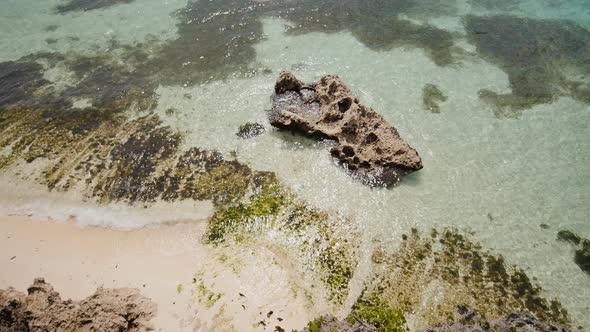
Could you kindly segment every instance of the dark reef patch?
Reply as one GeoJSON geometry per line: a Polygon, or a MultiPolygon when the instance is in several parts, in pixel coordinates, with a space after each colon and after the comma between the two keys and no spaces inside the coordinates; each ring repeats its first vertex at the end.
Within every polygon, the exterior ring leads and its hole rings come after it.
{"type": "Polygon", "coordinates": [[[86,11],[107,8],[119,4],[130,3],[135,0],[70,0],[65,3],[57,6],[56,7],[56,13],[64,14],[75,11],[86,11]]]}
{"type": "Polygon", "coordinates": [[[0,63],[0,114],[8,105],[21,104],[28,104],[34,96],[34,92],[41,87],[49,83],[43,77],[43,67],[38,63],[31,61],[19,62],[9,61],[0,63]]]}
{"type": "Polygon", "coordinates": [[[421,237],[416,229],[404,237],[397,252],[389,253],[383,249],[377,249],[372,257],[377,273],[368,286],[360,300],[377,298],[391,308],[405,312],[411,312],[421,319],[419,329],[448,320],[460,321],[461,317],[456,314],[456,306],[463,305],[472,308],[488,319],[500,319],[513,312],[530,312],[543,321],[554,323],[569,327],[571,323],[568,313],[558,301],[545,299],[541,288],[533,283],[524,271],[515,266],[508,266],[502,257],[483,250],[478,244],[472,242],[452,228],[432,232],[431,236],[421,237]],[[422,293],[428,289],[437,293],[436,303],[423,303],[422,293]]]}
{"type": "Polygon", "coordinates": [[[424,109],[432,113],[440,113],[440,107],[438,103],[447,101],[448,99],[436,85],[432,84],[425,84],[422,91],[423,105],[424,109]]]}
{"type": "Polygon", "coordinates": [[[499,66],[508,74],[512,94],[500,94],[487,90],[480,91],[480,97],[496,105],[498,116],[518,116],[522,110],[530,108],[535,105],[553,102],[558,96],[569,96],[577,100],[590,104],[590,82],[588,78],[590,71],[590,32],[572,21],[531,19],[512,16],[467,16],[464,21],[469,40],[476,45],[478,53],[485,59],[499,66]]]}
{"type": "Polygon", "coordinates": [[[581,238],[580,236],[568,230],[562,230],[557,233],[557,240],[569,243],[574,249],[574,261],[580,268],[584,272],[590,275],[590,240],[581,238]]]}
{"type": "Polygon", "coordinates": [[[224,79],[236,74],[250,75],[256,73],[256,68],[252,66],[256,53],[253,46],[263,38],[262,24],[260,20],[261,16],[269,11],[270,3],[266,3],[254,1],[221,0],[219,1],[189,1],[186,7],[175,13],[179,20],[177,27],[179,37],[164,44],[154,57],[139,70],[152,72],[160,77],[160,82],[165,85],[193,85],[215,80],[224,79]]]}
{"type": "MultiPolygon", "coordinates": [[[[450,32],[425,24],[419,24],[400,18],[401,14],[410,15],[421,11],[423,5],[435,6],[439,7],[442,5],[432,3],[428,4],[420,1],[351,0],[343,1],[334,0],[322,1],[304,0],[296,3],[296,7],[281,11],[280,16],[296,25],[288,29],[288,33],[299,34],[314,32],[320,32],[331,33],[343,31],[349,31],[360,41],[368,47],[374,50],[384,51],[401,46],[412,46],[424,49],[436,64],[443,66],[454,62],[452,51],[454,37],[450,32]]],[[[448,2],[450,7],[454,10],[454,4],[448,2]]],[[[441,14],[448,6],[443,5],[443,11],[437,13],[441,14]]]]}

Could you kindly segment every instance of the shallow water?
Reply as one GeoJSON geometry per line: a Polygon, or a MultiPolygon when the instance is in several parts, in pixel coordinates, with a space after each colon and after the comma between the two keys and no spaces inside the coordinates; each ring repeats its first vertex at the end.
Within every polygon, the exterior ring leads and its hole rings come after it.
{"type": "MultiPolygon", "coordinates": [[[[130,64],[125,44],[148,53],[133,60],[131,73],[155,86],[156,108],[130,113],[131,119],[151,112],[159,116],[163,124],[184,134],[183,147],[196,146],[219,151],[229,157],[233,152],[253,169],[275,172],[290,188],[317,207],[346,215],[365,232],[364,238],[396,241],[412,227],[427,231],[433,227],[453,226],[463,231],[534,276],[550,296],[559,299],[570,312],[576,324],[590,330],[590,277],[573,262],[572,248],[556,240],[557,231],[568,228],[584,238],[590,238],[590,130],[590,90],[587,78],[590,68],[590,6],[584,1],[449,1],[441,3],[429,1],[374,2],[364,7],[360,1],[305,1],[263,2],[213,1],[187,4],[182,1],[136,1],[85,11],[55,12],[60,1],[0,1],[0,61],[12,61],[39,52],[66,54],[108,55],[125,66],[130,64]],[[266,119],[275,78],[281,69],[290,69],[303,81],[313,81],[327,73],[340,75],[362,102],[380,112],[421,155],[425,169],[405,177],[399,185],[390,189],[370,188],[351,178],[329,157],[327,142],[317,142],[271,128],[266,119]],[[552,49],[539,55],[539,65],[524,74],[520,70],[534,59],[519,57],[528,45],[510,44],[510,34],[521,33],[536,46],[552,49]],[[468,31],[464,23],[467,16],[493,15],[491,21],[509,18],[504,31],[468,31]],[[448,97],[436,115],[423,109],[422,89],[428,83],[434,84],[448,97]],[[245,141],[235,135],[239,125],[253,121],[265,125],[266,134],[245,141]],[[531,18],[547,29],[538,34],[552,33],[563,42],[552,44],[530,31],[511,31],[529,26],[531,18]],[[478,37],[503,32],[505,44],[484,45],[478,37]],[[481,90],[510,97],[487,100],[481,90]],[[427,37],[434,33],[449,39],[447,44],[427,37]],[[393,23],[401,33],[381,29],[393,23]],[[578,31],[572,28],[563,18],[576,22],[578,31]],[[574,89],[569,81],[580,83],[574,89]]],[[[125,228],[170,220],[161,213],[146,214],[129,208],[120,214],[91,213],[64,199],[51,199],[62,194],[16,195],[2,193],[2,213],[30,213],[58,218],[73,215],[82,223],[99,224],[125,228]]],[[[3,185],[29,186],[28,181],[35,181],[35,164],[18,164],[5,173],[27,178],[2,177],[3,185]]],[[[147,210],[162,211],[171,203],[180,220],[211,206],[160,202],[147,210]]],[[[57,85],[72,74],[58,66],[44,76],[57,85]]],[[[98,205],[87,198],[88,207],[98,205]]]]}

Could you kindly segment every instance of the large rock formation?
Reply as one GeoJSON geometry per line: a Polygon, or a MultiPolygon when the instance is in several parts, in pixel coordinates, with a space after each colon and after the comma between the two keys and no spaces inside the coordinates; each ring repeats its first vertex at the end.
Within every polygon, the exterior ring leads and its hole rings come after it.
{"type": "Polygon", "coordinates": [[[156,305],[146,298],[140,295],[139,290],[130,288],[110,289],[99,288],[93,295],[79,302],[69,300],[63,301],[58,293],[47,283],[42,278],[38,278],[28,289],[28,296],[11,288],[0,290],[0,332],[51,331],[123,331],[136,332],[152,330],[150,319],[155,315],[156,305]]]}
{"type": "Polygon", "coordinates": [[[392,126],[377,112],[361,104],[348,88],[337,76],[329,75],[322,77],[319,82],[308,84],[302,82],[289,72],[283,71],[276,82],[270,121],[274,127],[296,130],[310,136],[337,140],[337,145],[331,150],[331,154],[356,176],[368,184],[389,186],[397,182],[402,175],[419,170],[423,167],[421,159],[416,151],[403,141],[396,129],[392,126]]]}

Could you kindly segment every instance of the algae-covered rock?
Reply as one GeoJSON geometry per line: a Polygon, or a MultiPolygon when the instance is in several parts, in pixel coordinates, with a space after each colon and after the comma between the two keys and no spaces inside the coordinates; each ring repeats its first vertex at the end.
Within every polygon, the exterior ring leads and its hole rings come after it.
{"type": "Polygon", "coordinates": [[[424,329],[443,321],[460,321],[462,316],[457,314],[456,306],[465,305],[474,309],[487,319],[500,319],[516,312],[530,312],[541,321],[552,322],[569,328],[572,324],[567,312],[558,301],[546,298],[541,288],[533,282],[521,268],[507,264],[503,257],[484,250],[454,229],[444,229],[440,231],[433,231],[430,236],[422,236],[415,228],[411,233],[403,237],[397,249],[390,251],[381,247],[376,248],[373,261],[376,273],[357,303],[363,301],[380,304],[392,310],[413,314],[413,328],[424,329]]]}
{"type": "Polygon", "coordinates": [[[269,116],[272,125],[279,128],[295,130],[308,136],[332,139],[337,140],[337,145],[331,149],[332,156],[338,159],[349,170],[368,184],[389,186],[399,181],[402,175],[419,170],[423,167],[421,159],[416,150],[403,141],[396,129],[391,125],[377,112],[359,102],[349,89],[337,76],[329,75],[322,77],[320,81],[306,85],[289,72],[282,72],[277,80],[273,97],[272,111],[269,116]]]}

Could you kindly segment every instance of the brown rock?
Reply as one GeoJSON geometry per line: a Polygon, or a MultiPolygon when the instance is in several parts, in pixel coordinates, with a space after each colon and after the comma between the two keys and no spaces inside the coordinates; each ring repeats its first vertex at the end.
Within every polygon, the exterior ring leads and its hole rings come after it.
{"type": "Polygon", "coordinates": [[[336,75],[323,76],[319,82],[304,84],[288,71],[282,71],[275,85],[275,93],[272,98],[272,111],[269,117],[272,125],[279,128],[295,130],[309,136],[337,140],[337,145],[331,150],[331,154],[356,176],[368,184],[389,186],[397,182],[402,175],[419,170],[423,167],[421,159],[416,151],[403,141],[396,129],[385,120],[381,115],[370,108],[361,104],[344,83],[336,75]]]}
{"type": "Polygon", "coordinates": [[[41,278],[37,278],[28,289],[28,296],[11,288],[0,290],[0,332],[9,331],[107,331],[125,331],[136,332],[153,330],[149,322],[155,314],[156,305],[140,294],[138,290],[129,288],[109,289],[100,288],[91,296],[79,302],[69,300],[63,301],[58,293],[41,278]]]}

